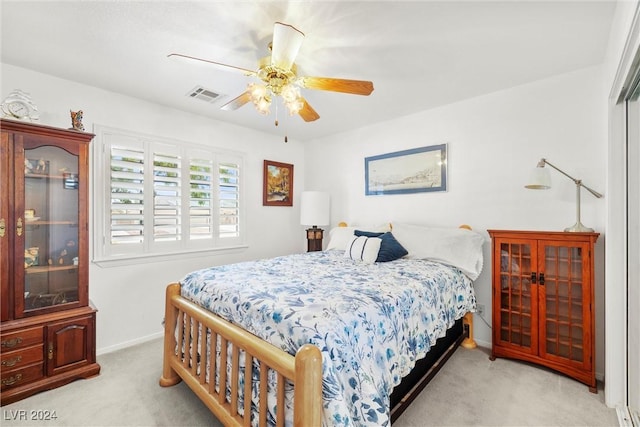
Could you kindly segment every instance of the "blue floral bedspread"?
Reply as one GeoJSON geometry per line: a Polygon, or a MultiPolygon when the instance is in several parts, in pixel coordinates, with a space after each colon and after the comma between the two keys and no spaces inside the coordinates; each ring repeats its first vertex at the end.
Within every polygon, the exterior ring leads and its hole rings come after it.
{"type": "Polygon", "coordinates": [[[323,356],[323,425],[356,426],[390,426],[389,397],[393,389],[453,323],[467,312],[475,309],[475,296],[471,280],[456,268],[430,261],[401,259],[386,263],[366,264],[345,258],[342,250],[329,250],[213,267],[189,273],[181,282],[183,296],[293,355],[303,344],[310,343],[320,348],[323,356]]]}

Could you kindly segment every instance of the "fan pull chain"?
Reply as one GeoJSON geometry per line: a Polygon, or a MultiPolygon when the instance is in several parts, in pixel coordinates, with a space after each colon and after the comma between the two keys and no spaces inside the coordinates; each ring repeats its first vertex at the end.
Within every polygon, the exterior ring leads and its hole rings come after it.
{"type": "MultiPolygon", "coordinates": [[[[284,141],[286,143],[288,143],[288,138],[285,132],[284,141]]],[[[286,133],[286,130],[285,131],[286,133]]]]}
{"type": "MultiPolygon", "coordinates": [[[[274,123],[276,127],[279,125],[278,116],[278,103],[276,100],[275,107],[275,117],[276,115],[275,121],[274,123]]],[[[287,143],[288,143],[288,138],[286,134],[284,137],[284,142],[287,143]]]]}

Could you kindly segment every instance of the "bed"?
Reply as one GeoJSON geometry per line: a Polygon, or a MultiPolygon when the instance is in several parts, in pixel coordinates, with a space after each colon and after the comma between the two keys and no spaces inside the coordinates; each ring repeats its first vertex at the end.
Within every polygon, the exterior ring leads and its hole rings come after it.
{"type": "Polygon", "coordinates": [[[394,223],[393,233],[386,230],[363,231],[342,227],[331,237],[327,250],[214,267],[193,272],[167,287],[163,373],[159,384],[170,387],[183,379],[224,425],[355,425],[372,426],[392,424],[462,341],[464,346],[473,347],[471,314],[475,309],[474,280],[482,269],[482,238],[478,233],[461,229],[435,229],[394,223]],[[401,257],[397,251],[390,260],[382,259],[399,247],[405,252],[401,257]]]}

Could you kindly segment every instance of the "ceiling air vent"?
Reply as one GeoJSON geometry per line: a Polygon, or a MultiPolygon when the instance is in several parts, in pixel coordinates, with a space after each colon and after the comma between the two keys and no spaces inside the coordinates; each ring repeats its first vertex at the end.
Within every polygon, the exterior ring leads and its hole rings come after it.
{"type": "Polygon", "coordinates": [[[200,86],[197,86],[186,95],[192,98],[199,99],[209,103],[213,103],[223,95],[204,88],[200,86]]]}

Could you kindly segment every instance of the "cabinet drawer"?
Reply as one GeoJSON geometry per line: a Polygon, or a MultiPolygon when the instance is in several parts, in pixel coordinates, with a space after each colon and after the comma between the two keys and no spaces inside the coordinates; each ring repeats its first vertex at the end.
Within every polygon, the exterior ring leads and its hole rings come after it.
{"type": "Polygon", "coordinates": [[[28,347],[37,344],[41,344],[43,341],[43,326],[21,330],[13,332],[3,333],[1,336],[1,342],[0,344],[2,352],[28,347]]]}
{"type": "Polygon", "coordinates": [[[3,370],[1,377],[1,390],[4,390],[30,383],[43,377],[43,363],[39,363],[37,364],[24,367],[24,368],[6,371],[3,370]]]}
{"type": "Polygon", "coordinates": [[[4,371],[18,368],[38,362],[43,362],[43,345],[39,343],[39,345],[7,352],[3,352],[1,356],[1,369],[4,371]]]}

